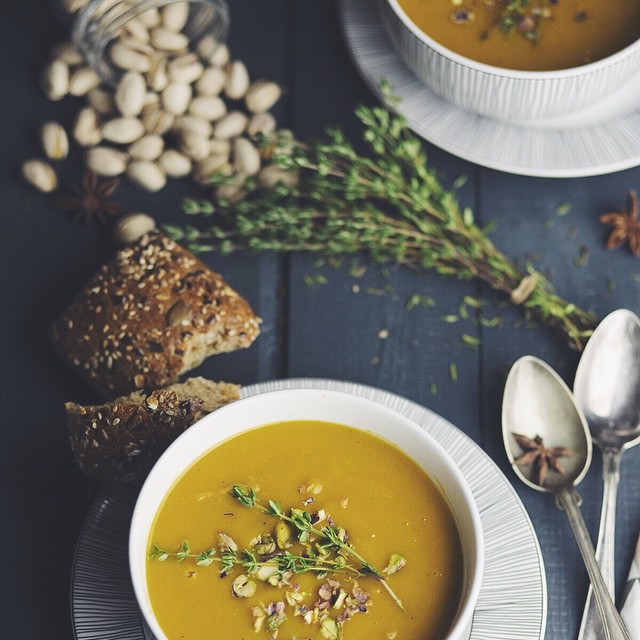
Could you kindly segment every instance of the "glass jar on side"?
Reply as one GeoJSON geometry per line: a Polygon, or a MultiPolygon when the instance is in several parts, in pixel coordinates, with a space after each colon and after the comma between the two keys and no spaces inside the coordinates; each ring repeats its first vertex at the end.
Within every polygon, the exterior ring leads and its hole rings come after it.
{"type": "Polygon", "coordinates": [[[147,73],[153,69],[158,60],[175,58],[194,53],[205,59],[209,59],[226,39],[229,25],[229,12],[225,0],[91,0],[76,13],[72,33],[73,42],[83,54],[88,62],[99,74],[105,83],[114,86],[122,75],[128,71],[147,73]]]}

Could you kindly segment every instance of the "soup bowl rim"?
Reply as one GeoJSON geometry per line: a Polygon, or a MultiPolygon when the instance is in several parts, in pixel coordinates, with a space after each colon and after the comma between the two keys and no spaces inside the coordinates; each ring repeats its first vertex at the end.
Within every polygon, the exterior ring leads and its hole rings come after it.
{"type": "Polygon", "coordinates": [[[483,73],[509,78],[528,80],[560,79],[592,74],[602,70],[619,61],[640,51],[640,37],[625,47],[605,57],[586,64],[561,69],[541,70],[522,70],[488,64],[460,54],[441,44],[426,33],[410,18],[398,0],[381,0],[390,6],[395,15],[408,30],[423,44],[445,58],[462,66],[470,68],[483,73]]]}
{"type": "Polygon", "coordinates": [[[221,444],[241,434],[275,423],[296,420],[316,420],[341,424],[374,434],[396,446],[426,472],[431,475],[406,446],[391,437],[379,433],[377,424],[371,429],[354,424],[355,419],[341,421],[317,416],[319,404],[310,409],[287,418],[286,402],[291,400],[308,406],[312,403],[333,403],[332,410],[346,412],[360,408],[403,427],[398,439],[406,437],[428,448],[450,475],[450,485],[444,486],[438,482],[456,519],[465,518],[470,524],[467,540],[461,539],[465,558],[463,596],[458,606],[455,618],[445,640],[466,640],[469,635],[473,613],[480,591],[484,567],[484,538],[480,516],[472,491],[459,468],[441,444],[414,421],[393,409],[370,399],[344,391],[300,388],[259,392],[226,405],[205,416],[179,436],[164,452],[147,477],[137,498],[132,517],[129,536],[129,566],[135,596],[144,618],[158,640],[169,640],[154,615],[150,600],[146,577],[147,553],[150,532],[158,510],[178,479],[198,460],[221,444]],[[254,411],[255,417],[249,427],[228,426],[233,420],[226,421],[229,415],[254,411]],[[260,420],[259,408],[272,407],[275,401],[283,407],[283,418],[260,420]],[[454,490],[460,505],[455,511],[448,490],[454,490]]]}

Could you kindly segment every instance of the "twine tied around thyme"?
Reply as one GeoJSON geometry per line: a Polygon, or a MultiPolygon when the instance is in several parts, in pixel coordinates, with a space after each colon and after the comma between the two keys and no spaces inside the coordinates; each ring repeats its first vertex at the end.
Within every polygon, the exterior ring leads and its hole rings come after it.
{"type": "Polygon", "coordinates": [[[524,303],[534,291],[538,284],[538,276],[537,272],[535,272],[523,277],[519,284],[511,291],[510,298],[511,302],[516,305],[519,305],[524,303]]]}

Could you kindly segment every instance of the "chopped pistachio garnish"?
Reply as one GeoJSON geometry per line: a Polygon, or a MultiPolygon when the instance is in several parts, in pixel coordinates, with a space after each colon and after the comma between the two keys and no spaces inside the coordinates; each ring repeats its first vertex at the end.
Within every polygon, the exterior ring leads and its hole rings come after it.
{"type": "Polygon", "coordinates": [[[450,15],[451,20],[456,24],[467,24],[472,22],[475,18],[474,12],[464,7],[459,9],[454,10],[450,15]]]}
{"type": "Polygon", "coordinates": [[[256,594],[257,588],[256,583],[245,574],[241,574],[235,578],[232,584],[232,591],[233,595],[239,598],[248,598],[256,594]]]}
{"type": "MultiPolygon", "coordinates": [[[[493,30],[497,29],[504,33],[516,33],[528,40],[535,41],[540,38],[544,20],[553,18],[553,8],[558,0],[492,0],[479,5],[479,11],[484,10],[497,17],[494,27],[481,32],[480,39],[485,40],[489,38],[493,30]]],[[[463,25],[473,22],[475,15],[473,9],[476,4],[463,0],[451,0],[452,10],[449,17],[454,23],[463,25]]],[[[574,22],[581,23],[588,19],[588,12],[584,9],[578,9],[574,15],[574,22]]]]}
{"type": "Polygon", "coordinates": [[[279,549],[284,549],[288,546],[290,546],[289,542],[292,537],[293,533],[291,528],[286,522],[282,521],[278,521],[275,528],[276,540],[276,544],[279,549]]]}
{"type": "MultiPolygon", "coordinates": [[[[335,558],[322,560],[326,563],[342,570],[346,568],[359,575],[372,577],[379,581],[383,587],[393,599],[397,606],[404,610],[402,602],[388,584],[384,576],[359,554],[348,541],[348,535],[345,529],[335,526],[331,518],[327,518],[328,524],[320,528],[316,527],[312,514],[301,509],[291,508],[289,514],[285,513],[276,501],[268,499],[268,508],[260,504],[254,487],[245,488],[239,485],[234,485],[230,494],[244,506],[255,509],[261,512],[275,517],[292,525],[297,531],[297,540],[304,545],[318,541],[325,549],[329,549],[335,553],[335,558]],[[354,557],[359,563],[361,567],[357,568],[345,563],[345,555],[354,557]]],[[[307,559],[305,570],[316,566],[317,558],[307,559]]],[[[295,567],[290,569],[295,572],[295,567]]]]}
{"type": "Polygon", "coordinates": [[[250,546],[255,553],[259,555],[267,555],[274,552],[276,549],[276,542],[270,533],[264,533],[250,541],[250,546]]]}
{"type": "MultiPolygon", "coordinates": [[[[295,507],[284,511],[277,502],[268,499],[267,506],[260,505],[255,488],[235,485],[230,495],[245,506],[278,518],[272,531],[259,533],[251,541],[248,548],[242,549],[228,533],[221,531],[216,535],[216,546],[197,553],[192,551],[188,541],[184,541],[177,551],[170,552],[154,544],[148,558],[163,561],[173,558],[178,562],[189,560],[199,567],[206,567],[215,563],[219,566],[222,579],[235,570],[231,586],[233,597],[250,599],[272,587],[283,589],[281,600],[250,607],[256,633],[267,632],[271,640],[275,639],[288,616],[298,617],[308,625],[317,625],[320,634],[329,640],[340,640],[343,636],[344,624],[357,614],[367,613],[371,602],[371,596],[360,587],[358,579],[373,578],[381,584],[400,608],[404,610],[401,602],[387,582],[389,576],[398,571],[406,564],[406,559],[398,553],[392,554],[385,569],[378,571],[354,549],[346,529],[337,525],[323,509],[312,513],[295,507]],[[296,574],[311,573],[322,581],[315,592],[304,592],[295,580],[296,574]],[[335,578],[344,577],[342,582],[335,578]]],[[[304,493],[321,493],[322,484],[304,486],[304,493]]],[[[186,577],[195,577],[196,571],[186,571],[186,577]]],[[[338,503],[346,508],[348,499],[344,498],[338,503]]]]}
{"type": "Polygon", "coordinates": [[[324,638],[328,640],[339,640],[342,636],[342,628],[340,624],[335,620],[331,618],[326,618],[321,625],[321,632],[324,638]]]}
{"type": "Polygon", "coordinates": [[[286,621],[287,617],[284,612],[285,608],[284,602],[280,601],[271,603],[267,606],[266,611],[267,617],[265,623],[266,628],[274,638],[280,626],[286,621]]]}
{"type": "Polygon", "coordinates": [[[390,575],[397,572],[401,569],[406,565],[406,558],[400,554],[394,553],[390,557],[387,567],[383,571],[388,575],[390,575]]]}

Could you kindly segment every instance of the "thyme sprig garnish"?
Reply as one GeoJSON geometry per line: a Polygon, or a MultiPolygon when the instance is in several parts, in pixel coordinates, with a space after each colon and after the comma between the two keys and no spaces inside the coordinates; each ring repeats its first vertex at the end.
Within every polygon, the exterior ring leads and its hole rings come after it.
{"type": "Polygon", "coordinates": [[[398,607],[404,611],[404,607],[400,599],[389,585],[385,576],[357,552],[351,544],[345,541],[344,531],[338,527],[330,524],[319,527],[315,526],[311,514],[305,510],[292,508],[287,515],[276,501],[269,499],[266,506],[261,504],[253,487],[245,488],[239,485],[233,485],[230,495],[244,506],[274,517],[293,526],[296,530],[298,541],[304,544],[308,542],[311,536],[318,538],[320,546],[328,549],[332,548],[339,553],[349,555],[356,559],[361,566],[357,569],[361,575],[372,577],[377,580],[390,595],[398,607]]]}
{"type": "Polygon", "coordinates": [[[235,568],[242,568],[248,573],[258,573],[260,569],[274,569],[281,574],[288,572],[299,574],[310,572],[321,578],[334,573],[346,574],[353,577],[360,577],[366,574],[344,561],[326,558],[297,555],[285,550],[272,555],[266,560],[260,560],[253,551],[246,549],[239,554],[232,549],[225,549],[219,556],[213,547],[197,553],[192,551],[188,541],[184,541],[179,550],[172,552],[162,548],[154,543],[148,557],[153,560],[164,561],[172,558],[179,562],[189,559],[193,560],[197,566],[208,566],[216,563],[220,565],[220,573],[222,577],[226,576],[235,568]]]}
{"type": "MultiPolygon", "coordinates": [[[[572,348],[582,349],[595,324],[595,317],[558,296],[549,281],[529,264],[522,271],[496,248],[489,236],[489,229],[476,225],[471,209],[461,207],[454,192],[444,187],[435,170],[429,167],[421,140],[409,130],[404,119],[394,115],[385,107],[358,107],[355,113],[364,127],[363,138],[369,146],[369,155],[359,154],[340,129],[327,129],[328,140],[309,144],[295,144],[281,132],[275,139],[262,139],[263,151],[282,173],[282,180],[274,186],[261,187],[255,179],[248,179],[243,189],[244,197],[236,201],[220,200],[214,202],[189,199],[184,203],[184,213],[209,219],[214,222],[202,230],[193,224],[164,226],[167,233],[196,252],[215,250],[225,254],[238,250],[287,252],[294,251],[321,252],[328,256],[342,256],[362,252],[375,263],[396,263],[466,280],[476,278],[508,296],[513,303],[525,309],[525,313],[559,331],[572,348]]],[[[212,181],[220,185],[226,178],[214,174],[212,181]]]]}

